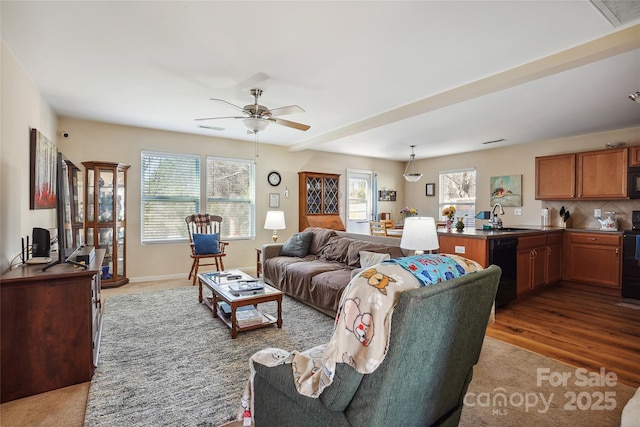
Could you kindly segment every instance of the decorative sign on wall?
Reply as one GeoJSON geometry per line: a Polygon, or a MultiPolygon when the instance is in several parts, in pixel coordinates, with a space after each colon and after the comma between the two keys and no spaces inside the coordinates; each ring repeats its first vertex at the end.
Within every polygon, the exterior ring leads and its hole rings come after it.
{"type": "Polygon", "coordinates": [[[500,203],[504,207],[518,207],[522,206],[522,175],[512,175],[506,176],[490,177],[490,204],[500,203]]]}
{"type": "Polygon", "coordinates": [[[378,201],[396,201],[396,191],[379,190],[379,196],[378,201]]]}

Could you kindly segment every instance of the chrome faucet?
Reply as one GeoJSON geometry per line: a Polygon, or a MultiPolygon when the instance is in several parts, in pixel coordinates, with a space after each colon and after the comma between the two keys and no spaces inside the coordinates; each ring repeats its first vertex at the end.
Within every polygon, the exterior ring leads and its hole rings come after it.
{"type": "Polygon", "coordinates": [[[500,203],[495,203],[492,209],[491,214],[490,224],[493,229],[502,229],[503,226],[502,221],[499,217],[495,212],[497,207],[500,207],[500,210],[499,215],[504,215],[505,213],[503,207],[500,203]]]}

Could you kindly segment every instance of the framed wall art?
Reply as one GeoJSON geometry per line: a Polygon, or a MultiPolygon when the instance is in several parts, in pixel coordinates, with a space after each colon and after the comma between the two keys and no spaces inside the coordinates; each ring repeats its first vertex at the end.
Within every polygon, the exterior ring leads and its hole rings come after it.
{"type": "Polygon", "coordinates": [[[30,136],[30,209],[51,209],[56,208],[57,198],[56,182],[57,172],[57,146],[36,129],[31,129],[30,136]]]}
{"type": "Polygon", "coordinates": [[[396,191],[392,190],[380,190],[378,193],[378,201],[396,201],[396,191]]]}
{"type": "Polygon", "coordinates": [[[522,206],[522,175],[512,175],[506,176],[490,177],[490,205],[494,205],[495,203],[499,203],[504,207],[518,207],[522,206]]]}
{"type": "Polygon", "coordinates": [[[280,204],[280,194],[278,193],[269,193],[269,208],[279,208],[280,204]]]}
{"type": "Polygon", "coordinates": [[[427,183],[426,186],[426,196],[435,196],[435,183],[427,183]]]}

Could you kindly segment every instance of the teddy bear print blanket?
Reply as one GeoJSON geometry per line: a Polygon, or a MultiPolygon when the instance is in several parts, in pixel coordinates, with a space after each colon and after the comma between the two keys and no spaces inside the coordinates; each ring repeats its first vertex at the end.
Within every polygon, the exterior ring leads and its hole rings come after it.
{"type": "Polygon", "coordinates": [[[354,277],[343,293],[339,306],[333,334],[329,343],[301,352],[270,348],[261,350],[253,355],[250,360],[251,373],[242,397],[239,418],[244,420],[244,425],[251,425],[252,421],[254,362],[271,367],[286,363],[291,364],[295,386],[302,395],[317,398],[327,386],[332,383],[337,363],[347,363],[359,372],[365,374],[373,372],[384,360],[389,341],[392,314],[401,292],[455,278],[482,268],[479,264],[466,258],[450,254],[426,254],[386,261],[364,270],[354,277]]]}

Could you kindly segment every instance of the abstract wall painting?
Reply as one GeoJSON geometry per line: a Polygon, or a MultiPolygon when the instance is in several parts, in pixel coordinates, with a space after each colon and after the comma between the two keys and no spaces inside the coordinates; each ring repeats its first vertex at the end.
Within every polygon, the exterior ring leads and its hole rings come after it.
{"type": "Polygon", "coordinates": [[[30,209],[51,209],[56,208],[57,198],[56,184],[57,162],[57,146],[36,129],[31,129],[30,138],[30,209]]]}

